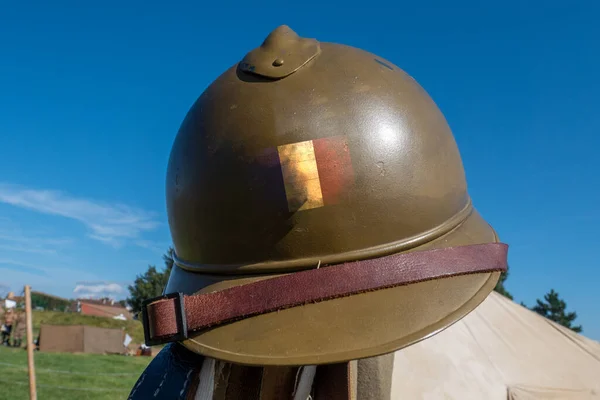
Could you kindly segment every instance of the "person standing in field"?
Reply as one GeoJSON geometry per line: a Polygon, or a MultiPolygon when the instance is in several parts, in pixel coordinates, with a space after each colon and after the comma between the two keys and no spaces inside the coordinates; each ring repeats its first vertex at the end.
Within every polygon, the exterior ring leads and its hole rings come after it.
{"type": "Polygon", "coordinates": [[[5,314],[4,305],[0,303],[0,327],[1,339],[0,344],[4,344],[4,334],[6,330],[6,328],[4,324],[4,316],[5,314]]]}
{"type": "Polygon", "coordinates": [[[12,309],[7,309],[4,315],[3,327],[2,332],[2,345],[10,346],[10,339],[13,325],[15,317],[14,313],[12,309]]]}
{"type": "Polygon", "coordinates": [[[6,309],[4,315],[2,322],[3,322],[2,331],[2,344],[8,346],[10,345],[10,342],[12,330],[16,318],[14,306],[9,305],[8,301],[14,302],[15,297],[13,292],[9,292],[5,300],[6,300],[4,305],[6,309]]]}
{"type": "Polygon", "coordinates": [[[13,336],[13,346],[19,348],[17,347],[21,347],[22,340],[26,334],[26,313],[23,309],[17,313],[15,324],[15,328],[13,336]]]}

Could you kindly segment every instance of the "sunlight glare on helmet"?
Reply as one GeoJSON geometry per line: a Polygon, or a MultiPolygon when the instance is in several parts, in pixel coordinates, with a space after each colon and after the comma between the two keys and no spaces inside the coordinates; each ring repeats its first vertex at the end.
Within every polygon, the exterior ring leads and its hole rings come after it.
{"type": "Polygon", "coordinates": [[[387,145],[392,145],[397,143],[398,136],[396,130],[391,126],[385,126],[385,125],[379,127],[378,134],[379,138],[387,145]]]}

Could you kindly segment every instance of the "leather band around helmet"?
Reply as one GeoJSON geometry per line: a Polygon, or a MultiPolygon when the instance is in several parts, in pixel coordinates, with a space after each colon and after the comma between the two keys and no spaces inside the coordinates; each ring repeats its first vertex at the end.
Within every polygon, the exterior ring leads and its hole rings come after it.
{"type": "Polygon", "coordinates": [[[507,268],[507,257],[508,245],[501,243],[490,243],[412,252],[318,268],[245,284],[218,291],[188,296],[178,293],[147,300],[142,310],[146,343],[150,345],[185,340],[190,333],[262,314],[376,290],[462,275],[480,273],[505,272],[507,268]]]}

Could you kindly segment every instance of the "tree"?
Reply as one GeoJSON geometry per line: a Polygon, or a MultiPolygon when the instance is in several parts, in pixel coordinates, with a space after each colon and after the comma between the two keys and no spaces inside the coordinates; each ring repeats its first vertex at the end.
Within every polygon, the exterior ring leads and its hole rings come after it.
{"type": "Polygon", "coordinates": [[[166,254],[163,255],[163,261],[165,264],[165,272],[167,275],[167,280],[170,273],[174,264],[173,256],[174,254],[174,249],[171,247],[169,247],[166,254]]]}
{"type": "Polygon", "coordinates": [[[537,299],[537,304],[531,308],[531,310],[549,319],[580,334],[583,330],[581,325],[576,326],[572,326],[572,324],[577,317],[577,312],[566,312],[566,302],[560,298],[558,293],[551,289],[544,297],[545,302],[537,299]]]}
{"type": "Polygon", "coordinates": [[[31,294],[31,304],[34,309],[39,307],[45,310],[50,311],[66,311],[71,307],[72,301],[43,293],[42,292],[32,291],[31,294]]]}
{"type": "Polygon", "coordinates": [[[160,271],[153,265],[149,265],[147,271],[142,275],[137,276],[133,284],[128,286],[130,297],[126,300],[128,305],[132,307],[132,311],[135,315],[140,312],[142,307],[142,303],[147,299],[159,296],[162,294],[167,283],[174,263],[173,258],[174,249],[170,247],[162,257],[165,265],[164,270],[160,271]]]}
{"type": "Polygon", "coordinates": [[[513,300],[513,296],[508,292],[504,286],[505,282],[508,277],[509,273],[508,266],[507,267],[507,271],[504,273],[502,273],[494,289],[497,292],[503,295],[511,300],[513,300]]]}
{"type": "Polygon", "coordinates": [[[0,283],[0,299],[3,299],[7,296],[10,291],[10,287],[7,285],[0,283]]]}

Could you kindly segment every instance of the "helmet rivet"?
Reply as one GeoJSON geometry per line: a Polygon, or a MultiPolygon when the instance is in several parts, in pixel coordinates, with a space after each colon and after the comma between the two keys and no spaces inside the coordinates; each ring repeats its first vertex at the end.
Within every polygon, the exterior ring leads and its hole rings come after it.
{"type": "Polygon", "coordinates": [[[280,58],[278,58],[273,61],[272,65],[276,67],[282,66],[284,64],[284,60],[280,58]]]}

